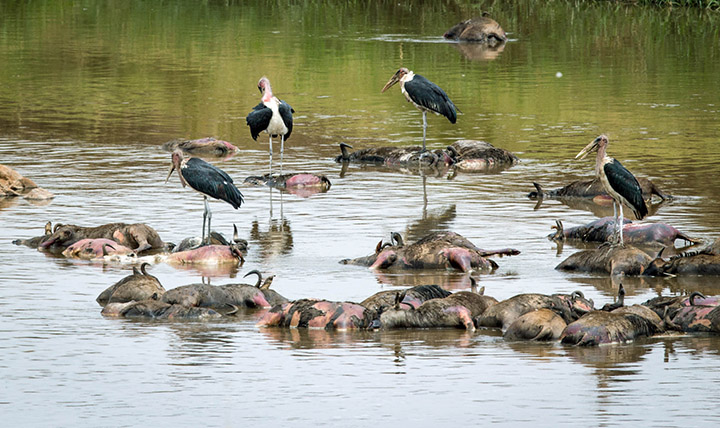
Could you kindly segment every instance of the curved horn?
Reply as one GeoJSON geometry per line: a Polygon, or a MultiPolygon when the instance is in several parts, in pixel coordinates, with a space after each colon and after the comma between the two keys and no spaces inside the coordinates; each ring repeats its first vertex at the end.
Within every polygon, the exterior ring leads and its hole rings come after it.
{"type": "Polygon", "coordinates": [[[233,309],[225,314],[227,315],[233,315],[239,311],[239,310],[238,306],[228,303],[226,303],[226,305],[231,307],[233,309]]]}
{"type": "Polygon", "coordinates": [[[237,243],[240,239],[239,240],[238,232],[237,228],[235,224],[233,224],[233,241],[237,243]]]}
{"type": "Polygon", "coordinates": [[[141,273],[138,269],[137,266],[133,266],[133,275],[141,275],[141,273]]]}
{"type": "Polygon", "coordinates": [[[574,298],[572,299],[579,297],[585,299],[585,297],[583,293],[581,291],[577,290],[571,293],[571,298],[574,298]]]}
{"type": "Polygon", "coordinates": [[[140,267],[140,271],[141,271],[143,275],[148,276],[150,276],[149,275],[146,270],[146,269],[150,264],[146,262],[143,262],[140,267]]]}
{"type": "Polygon", "coordinates": [[[254,270],[250,271],[242,277],[246,277],[252,274],[254,274],[258,276],[258,279],[255,285],[255,287],[260,288],[260,287],[262,280],[262,273],[257,270],[254,270]]]}
{"type": "Polygon", "coordinates": [[[59,228],[63,226],[62,224],[58,223],[54,226],[54,227],[52,231],[53,231],[53,233],[57,231],[59,228]]]}
{"type": "Polygon", "coordinates": [[[384,241],[380,240],[377,245],[375,250],[375,254],[379,254],[382,250],[384,247],[383,242],[384,241]]]}
{"type": "Polygon", "coordinates": [[[688,300],[691,306],[695,306],[695,298],[699,297],[705,299],[706,297],[705,295],[699,292],[696,291],[692,293],[691,294],[688,298],[688,300]]]}
{"type": "Polygon", "coordinates": [[[396,246],[403,246],[404,244],[403,238],[402,237],[400,233],[396,232],[392,232],[391,235],[391,239],[396,246]]]}

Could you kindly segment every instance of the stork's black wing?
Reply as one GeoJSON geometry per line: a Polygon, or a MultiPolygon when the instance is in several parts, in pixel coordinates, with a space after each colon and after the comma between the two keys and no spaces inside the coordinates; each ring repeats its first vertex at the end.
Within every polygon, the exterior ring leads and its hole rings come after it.
{"type": "Polygon", "coordinates": [[[260,103],[254,107],[252,112],[250,112],[246,118],[247,125],[250,127],[252,139],[256,140],[258,135],[263,131],[267,129],[273,114],[271,109],[267,107],[262,103],[260,103]]]}
{"type": "Polygon", "coordinates": [[[440,114],[444,116],[452,123],[456,123],[457,115],[456,108],[454,104],[440,87],[422,76],[415,74],[412,80],[405,82],[404,87],[407,93],[414,102],[419,105],[440,114]]]}
{"type": "Polygon", "coordinates": [[[288,130],[284,137],[285,140],[289,139],[292,131],[293,125],[293,120],[292,113],[295,112],[289,104],[282,100],[281,100],[278,108],[281,117],[284,123],[288,130]]]}
{"type": "Polygon", "coordinates": [[[236,209],[244,202],[242,194],[233,183],[232,178],[222,170],[199,158],[189,158],[181,172],[183,177],[190,187],[208,196],[227,202],[236,209]]]}
{"type": "Polygon", "coordinates": [[[609,183],[615,192],[624,198],[634,211],[635,215],[638,219],[642,219],[649,213],[643,197],[642,189],[634,175],[629,171],[618,161],[614,159],[603,166],[604,173],[607,177],[609,183]]]}

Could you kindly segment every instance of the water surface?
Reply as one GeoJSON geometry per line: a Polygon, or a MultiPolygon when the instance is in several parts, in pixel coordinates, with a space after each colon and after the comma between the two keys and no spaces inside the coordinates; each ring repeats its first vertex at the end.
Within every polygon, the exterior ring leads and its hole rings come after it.
{"type": "MultiPolygon", "coordinates": [[[[233,320],[198,323],[137,322],[102,318],[95,296],[128,273],[128,266],[69,261],[10,244],[11,239],[39,235],[46,221],[94,225],[117,221],[150,223],[166,240],[176,242],[201,230],[202,199],[173,180],[164,183],[171,157],[158,146],[169,139],[213,136],[234,142],[242,151],[219,165],[237,180],[267,171],[267,139],[251,140],[244,117],[259,100],[256,80],[267,74],[277,95],[295,107],[295,128],[285,150],[284,169],[326,174],[333,184],[329,192],[305,198],[261,188],[242,188],[247,203],[237,211],[223,203],[212,203],[214,229],[230,235],[234,223],[251,246],[244,265],[234,273],[210,276],[213,284],[237,282],[252,268],[277,275],[272,287],[290,299],[308,297],[359,301],[377,291],[434,282],[455,290],[468,288],[468,276],[450,272],[380,275],[363,268],[337,264],[339,259],[367,255],[394,230],[416,237],[433,230],[455,230],[483,248],[517,247],[523,254],[498,260],[500,269],[479,279],[487,293],[499,299],[526,292],[554,293],[580,290],[601,305],[610,301],[621,280],[632,304],[659,295],[697,290],[718,295],[715,278],[619,279],[556,272],[554,266],[577,249],[559,248],[545,238],[556,218],[575,226],[612,211],[545,201],[540,207],[525,197],[535,180],[550,189],[592,175],[592,161],[573,161],[574,155],[600,132],[611,137],[610,153],[638,175],[652,179],[677,200],[661,206],[648,221],[669,222],[690,235],[712,241],[720,224],[720,189],[713,180],[718,171],[720,43],[718,16],[694,10],[666,10],[600,3],[532,2],[273,2],[85,2],[2,3],[0,11],[0,160],[58,195],[50,204],[32,204],[22,199],[0,201],[0,254],[6,262],[0,274],[0,374],[3,380],[0,409],[7,423],[20,426],[240,425],[412,425],[448,424],[688,426],[717,421],[714,398],[718,385],[720,339],[705,336],[667,337],[593,349],[506,342],[494,331],[335,332],[256,329],[256,313],[248,312],[233,320]],[[340,141],[361,147],[418,144],[422,136],[421,116],[394,88],[383,95],[379,91],[400,65],[409,68],[442,86],[462,111],[455,126],[438,116],[429,116],[428,146],[439,149],[460,138],[480,139],[515,152],[522,162],[498,174],[418,175],[351,165],[345,172],[334,161],[340,141]],[[501,51],[490,52],[440,40],[447,27],[482,10],[490,10],[512,38],[501,51]]],[[[209,273],[157,265],[151,269],[167,288],[202,281],[209,273]]]]}

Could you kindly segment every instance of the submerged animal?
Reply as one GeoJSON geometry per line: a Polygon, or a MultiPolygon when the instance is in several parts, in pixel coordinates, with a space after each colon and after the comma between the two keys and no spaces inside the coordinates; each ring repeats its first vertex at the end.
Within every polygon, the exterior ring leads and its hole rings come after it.
{"type": "Polygon", "coordinates": [[[367,329],[377,317],[377,313],[353,302],[335,302],[326,300],[306,299],[301,299],[296,301],[275,306],[258,321],[257,325],[263,327],[271,327],[310,328],[332,330],[367,329]]]}
{"type": "Polygon", "coordinates": [[[559,315],[567,323],[571,322],[594,309],[594,302],[585,298],[582,292],[576,291],[570,294],[558,294],[548,295],[533,293],[526,293],[517,295],[500,302],[490,308],[476,319],[476,326],[481,327],[493,327],[505,330],[519,318],[527,313],[543,309],[548,309],[559,315]]]}
{"type": "Polygon", "coordinates": [[[656,313],[647,307],[639,305],[621,307],[610,312],[604,311],[594,311],[587,314],[576,321],[569,324],[564,330],[560,339],[562,343],[583,346],[593,346],[602,344],[632,341],[640,337],[651,336],[665,331],[664,323],[656,313]]]}
{"type": "Polygon", "coordinates": [[[238,152],[240,151],[236,146],[226,141],[216,139],[212,137],[207,137],[202,139],[186,140],[178,139],[167,142],[162,145],[163,149],[170,152],[179,149],[188,154],[204,156],[224,156],[238,152]]]}
{"type": "Polygon", "coordinates": [[[136,254],[133,250],[110,239],[101,238],[95,239],[83,239],[74,243],[66,248],[62,253],[65,257],[91,260],[94,259],[99,259],[109,255],[121,255],[136,254]]]}
{"type": "Polygon", "coordinates": [[[193,307],[188,307],[175,304],[173,305],[156,300],[150,299],[139,301],[132,301],[124,303],[108,303],[101,312],[103,316],[110,317],[139,318],[143,318],[161,320],[207,320],[221,318],[221,314],[211,308],[193,307]]]}
{"type": "MultiPolygon", "coordinates": [[[[593,198],[600,197],[609,198],[599,178],[583,180],[573,182],[561,188],[547,191],[543,189],[541,185],[537,183],[533,183],[537,191],[528,193],[528,197],[532,199],[553,198],[557,199],[570,198],[593,198]]],[[[673,198],[659,189],[653,182],[646,178],[638,177],[637,180],[642,190],[643,198],[649,201],[654,194],[664,200],[673,198]]]]}
{"type": "Polygon", "coordinates": [[[490,46],[495,46],[503,44],[508,40],[505,32],[500,25],[485,12],[482,16],[469,19],[461,22],[452,27],[442,36],[447,39],[467,42],[484,43],[490,46]]]}
{"type": "Polygon", "coordinates": [[[709,246],[699,251],[689,252],[685,253],[666,259],[662,257],[662,252],[652,261],[644,272],[645,275],[652,276],[685,275],[710,275],[715,276],[720,275],[720,253],[718,250],[720,246],[720,239],[709,246]]]}

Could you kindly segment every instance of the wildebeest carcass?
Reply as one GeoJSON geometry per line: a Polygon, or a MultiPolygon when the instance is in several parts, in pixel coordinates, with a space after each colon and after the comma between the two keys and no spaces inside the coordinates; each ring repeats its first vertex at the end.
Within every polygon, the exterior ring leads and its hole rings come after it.
{"type": "Polygon", "coordinates": [[[269,308],[273,306],[288,302],[288,300],[275,291],[270,289],[270,285],[274,276],[268,277],[263,284],[261,272],[254,270],[245,275],[257,274],[258,279],[255,285],[247,284],[228,284],[216,286],[205,284],[193,284],[182,286],[169,290],[163,294],[161,300],[167,303],[185,306],[209,307],[219,311],[224,310],[233,313],[242,307],[254,308],[263,307],[269,308]]]}
{"type": "Polygon", "coordinates": [[[497,299],[469,291],[460,291],[443,298],[430,299],[416,308],[412,306],[407,309],[401,306],[404,297],[403,293],[398,293],[395,307],[387,310],[380,314],[380,327],[384,329],[411,328],[464,328],[471,331],[475,331],[474,318],[484,313],[488,308],[497,303],[497,299]]]}
{"type": "Polygon", "coordinates": [[[446,152],[449,153],[453,161],[453,165],[457,170],[465,172],[497,172],[510,167],[518,162],[517,156],[507,150],[495,147],[491,144],[483,141],[473,140],[458,140],[447,147],[446,152]]]}
{"type": "Polygon", "coordinates": [[[201,138],[203,139],[188,140],[176,139],[162,144],[162,148],[168,152],[172,152],[179,149],[188,154],[200,156],[215,156],[220,157],[239,152],[238,148],[232,144],[226,141],[216,139],[212,137],[201,138]]]}
{"type": "MultiPolygon", "coordinates": [[[[529,199],[535,199],[552,198],[556,199],[571,198],[594,198],[598,197],[610,199],[610,196],[605,191],[599,178],[575,181],[561,188],[550,190],[544,190],[540,184],[534,183],[536,190],[528,194],[529,199]]],[[[636,177],[639,183],[645,200],[650,200],[654,194],[664,200],[673,198],[662,191],[650,180],[646,178],[636,177]]]]}
{"type": "Polygon", "coordinates": [[[63,249],[82,239],[96,239],[101,238],[110,239],[120,244],[128,247],[132,249],[137,253],[152,249],[165,249],[166,245],[155,230],[151,227],[142,223],[131,224],[121,223],[111,223],[95,227],[86,227],[74,225],[61,225],[54,230],[52,234],[40,244],[39,249],[48,249],[54,247],[63,249]]]}
{"type": "Polygon", "coordinates": [[[710,275],[715,276],[720,275],[720,240],[716,240],[713,244],[699,251],[690,252],[684,253],[665,260],[662,256],[662,252],[651,262],[645,271],[645,275],[653,276],[674,275],[710,275]]]}
{"type": "Polygon", "coordinates": [[[567,323],[571,322],[594,309],[594,302],[585,298],[582,292],[576,291],[570,294],[558,294],[548,295],[533,293],[520,294],[502,301],[491,307],[476,319],[476,326],[481,327],[493,327],[505,330],[520,317],[530,312],[545,308],[551,310],[560,316],[567,323]]]}
{"type": "Polygon", "coordinates": [[[436,232],[427,235],[423,238],[411,244],[405,245],[400,234],[393,232],[392,239],[393,243],[378,243],[375,253],[368,256],[354,259],[344,259],[340,263],[368,266],[372,269],[439,269],[452,268],[467,272],[473,269],[486,270],[495,270],[499,265],[486,257],[520,254],[518,250],[509,248],[496,250],[482,250],[460,235],[453,232],[436,232]]]}
{"type": "Polygon", "coordinates": [[[585,346],[593,346],[602,344],[631,341],[641,337],[651,336],[665,331],[664,323],[656,313],[647,307],[639,305],[620,307],[610,312],[604,311],[592,311],[566,327],[561,337],[561,343],[585,346]]]}
{"type": "Polygon", "coordinates": [[[159,300],[166,291],[158,279],[154,276],[147,273],[146,269],[149,264],[143,263],[139,268],[133,266],[133,273],[125,277],[102,292],[95,300],[103,307],[109,303],[124,303],[132,301],[153,300],[159,300]]]}
{"type": "Polygon", "coordinates": [[[428,300],[447,297],[452,294],[438,285],[420,285],[407,289],[401,293],[394,290],[381,291],[363,300],[360,304],[369,309],[381,313],[390,308],[397,307],[406,309],[415,308],[415,309],[428,300]],[[398,301],[399,295],[403,297],[398,301]]]}
{"type": "MultiPolygon", "coordinates": [[[[633,245],[654,245],[671,246],[678,239],[695,244],[701,241],[690,237],[672,226],[662,223],[634,223],[628,219],[624,219],[623,226],[624,242],[633,245]]],[[[611,217],[604,217],[587,224],[565,229],[561,221],[557,220],[556,225],[551,227],[557,231],[547,236],[548,238],[555,241],[576,240],[584,242],[611,242],[615,232],[615,219],[611,217]]]]}
{"type": "Polygon", "coordinates": [[[353,302],[336,302],[325,300],[301,299],[296,301],[275,306],[258,321],[257,326],[268,327],[311,328],[332,330],[368,329],[377,318],[377,313],[353,302]]]}
{"type": "Polygon", "coordinates": [[[258,186],[263,185],[288,192],[303,197],[307,197],[317,193],[322,193],[326,192],[330,189],[331,183],[327,177],[323,175],[308,173],[289,173],[279,175],[267,174],[260,176],[250,176],[245,179],[245,183],[258,186]]]}
{"type": "Polygon", "coordinates": [[[204,320],[222,318],[221,314],[210,308],[194,307],[188,307],[176,304],[170,304],[156,300],[148,299],[150,300],[134,301],[123,303],[108,303],[101,312],[103,316],[110,317],[141,318],[164,320],[204,320]]]}
{"type": "Polygon", "coordinates": [[[649,255],[636,247],[628,246],[616,246],[604,245],[597,249],[580,251],[573,254],[560,263],[556,268],[558,270],[593,273],[603,273],[613,275],[641,275],[650,263],[652,259],[649,255]]]}

